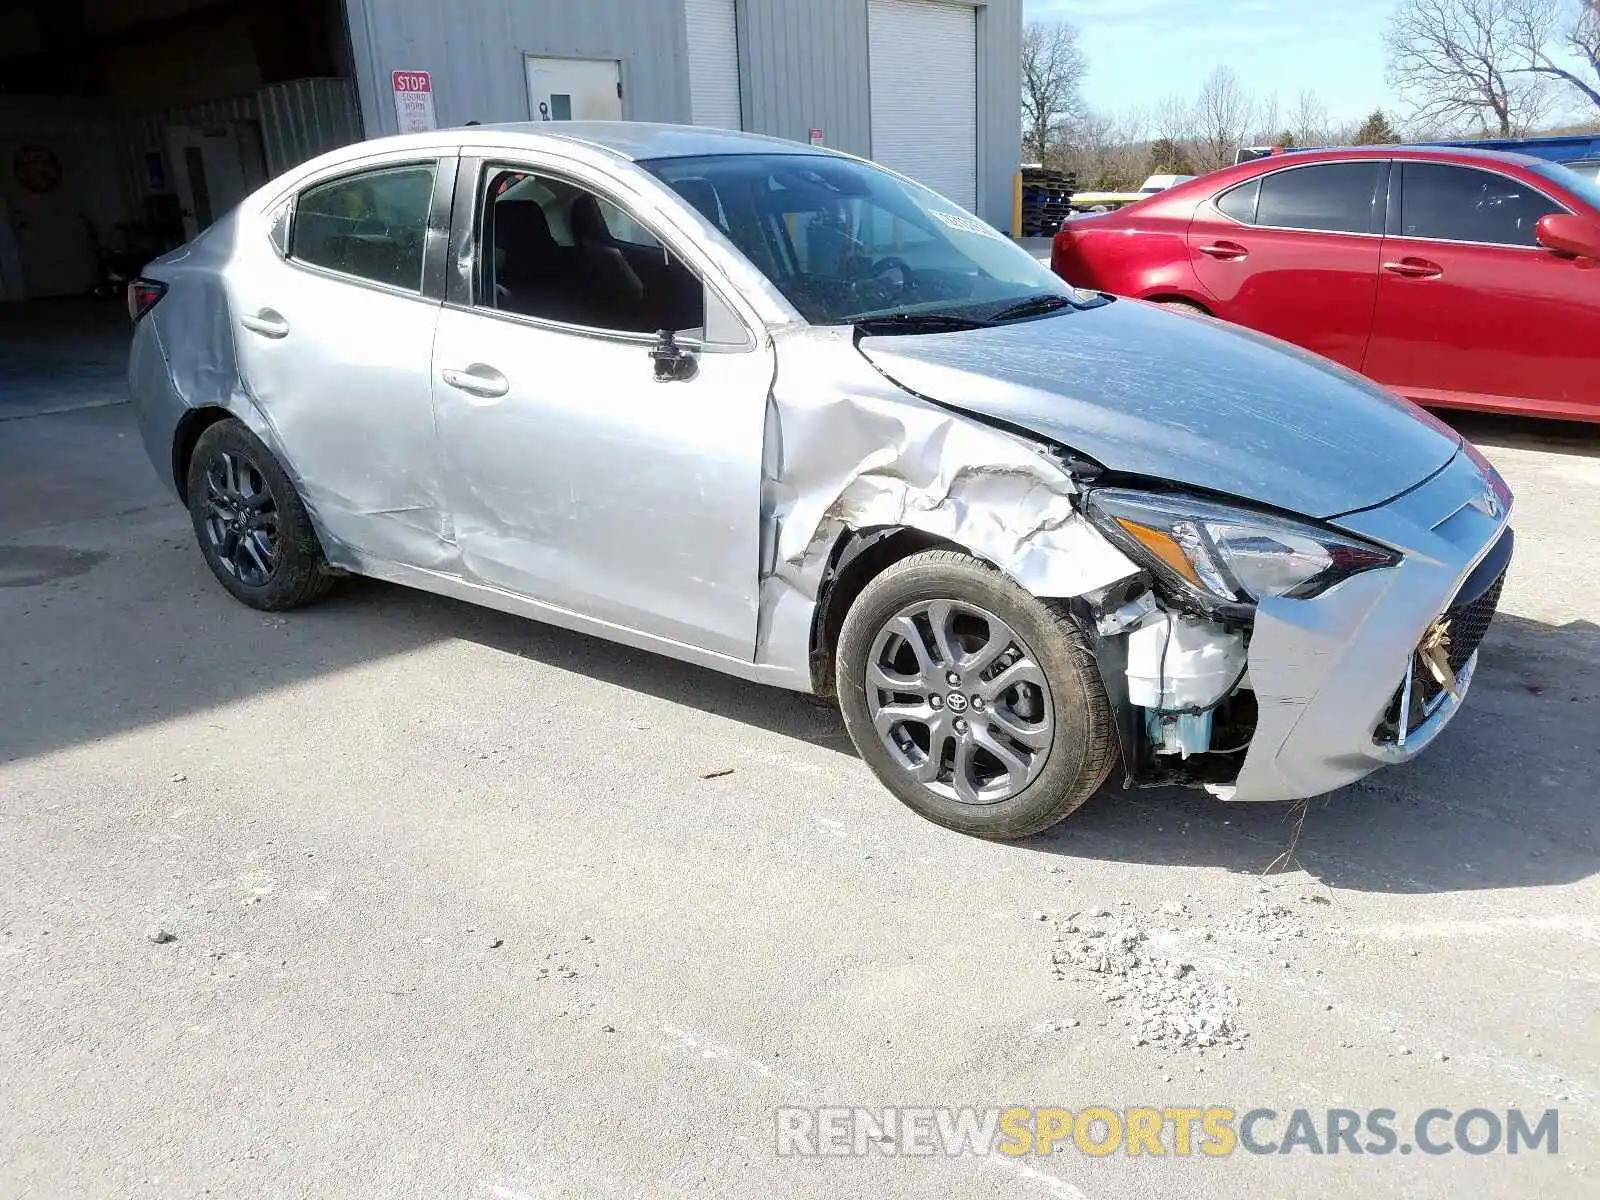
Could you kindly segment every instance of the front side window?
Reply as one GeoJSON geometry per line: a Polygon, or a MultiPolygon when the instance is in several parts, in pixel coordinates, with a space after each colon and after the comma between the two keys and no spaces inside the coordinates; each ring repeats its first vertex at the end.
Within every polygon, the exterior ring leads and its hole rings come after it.
{"type": "Polygon", "coordinates": [[[421,293],[424,255],[434,181],[435,167],[430,164],[395,167],[348,176],[311,187],[299,195],[296,203],[289,248],[291,258],[347,275],[421,293]]]}
{"type": "Polygon", "coordinates": [[[557,177],[520,170],[491,171],[483,206],[483,271],[479,302],[485,307],[588,328],[627,333],[694,332],[704,325],[704,290],[700,279],[625,211],[602,195],[557,177]]]}
{"type": "Polygon", "coordinates": [[[981,323],[1014,306],[1045,297],[1069,297],[1071,292],[1048,268],[986,224],[932,192],[868,164],[817,155],[745,154],[669,159],[641,163],[719,228],[812,325],[845,324],[879,317],[950,316],[981,323]]]}
{"type": "Polygon", "coordinates": [[[1366,233],[1374,231],[1373,216],[1380,165],[1378,161],[1321,164],[1278,171],[1262,177],[1255,221],[1259,226],[1327,232],[1366,233]]]}
{"type": "Polygon", "coordinates": [[[1452,241],[1535,247],[1537,222],[1542,216],[1563,211],[1561,207],[1528,185],[1494,172],[1439,163],[1407,163],[1403,164],[1402,236],[1452,241]]]}

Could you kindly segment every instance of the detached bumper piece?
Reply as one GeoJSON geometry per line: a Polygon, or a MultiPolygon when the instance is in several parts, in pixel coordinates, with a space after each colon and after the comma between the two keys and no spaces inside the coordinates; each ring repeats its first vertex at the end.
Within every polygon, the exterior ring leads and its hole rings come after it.
{"type": "Polygon", "coordinates": [[[1417,741],[1444,724],[1443,717],[1458,704],[1470,681],[1475,656],[1495,617],[1511,559],[1515,536],[1510,529],[1467,579],[1456,596],[1435,621],[1410,661],[1407,677],[1400,685],[1378,732],[1378,741],[1399,751],[1418,750],[1417,741]]]}

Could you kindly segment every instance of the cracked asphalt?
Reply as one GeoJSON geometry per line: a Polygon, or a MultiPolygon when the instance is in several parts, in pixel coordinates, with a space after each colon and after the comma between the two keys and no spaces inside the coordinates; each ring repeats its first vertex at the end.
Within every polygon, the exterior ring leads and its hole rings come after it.
{"type": "Polygon", "coordinates": [[[655,657],[391,586],[352,580],[321,606],[274,618],[238,606],[208,576],[183,513],[154,476],[120,393],[114,325],[62,308],[41,330],[0,332],[0,1112],[0,1194],[10,1197],[366,1196],[523,1197],[1584,1197],[1600,1191],[1599,585],[1594,567],[1600,431],[1462,417],[1518,493],[1519,553],[1466,710],[1429,755],[1310,805],[1286,866],[1263,875],[1295,837],[1292,807],[1226,807],[1201,794],[1105,792],[1058,830],[1020,845],[986,845],[922,823],[871,779],[829,708],[655,657]],[[948,1156],[779,1157],[774,1134],[779,1106],[981,1106],[1306,1108],[1395,1109],[1401,1126],[1427,1108],[1560,1111],[1557,1153],[1327,1154],[948,1156]],[[1136,1046],[1101,976],[1057,959],[1064,924],[1133,923],[1200,984],[1236,996],[1240,1048],[1136,1046]]]}

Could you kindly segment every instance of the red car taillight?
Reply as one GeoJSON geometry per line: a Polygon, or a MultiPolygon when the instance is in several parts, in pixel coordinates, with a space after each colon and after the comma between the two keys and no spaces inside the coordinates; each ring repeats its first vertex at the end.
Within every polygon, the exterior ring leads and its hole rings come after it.
{"type": "Polygon", "coordinates": [[[167,290],[167,285],[157,281],[140,278],[130,282],[127,289],[127,306],[130,319],[136,323],[164,296],[167,290]]]}

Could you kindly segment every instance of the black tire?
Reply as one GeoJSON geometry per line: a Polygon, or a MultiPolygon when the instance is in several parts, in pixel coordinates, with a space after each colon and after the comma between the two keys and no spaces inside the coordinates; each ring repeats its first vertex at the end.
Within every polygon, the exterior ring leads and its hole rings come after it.
{"type": "MultiPolygon", "coordinates": [[[[901,802],[933,822],[964,833],[1000,841],[1027,837],[1051,827],[1081,807],[1105,781],[1117,756],[1115,723],[1096,661],[1084,636],[1063,608],[1043,603],[1000,572],[963,552],[936,550],[915,554],[885,569],[866,586],[845,616],[835,657],[839,699],[847,730],[863,759],[901,802]],[[988,803],[968,803],[919,782],[876,730],[868,697],[867,671],[889,623],[908,608],[927,601],[950,601],[984,610],[1008,625],[1043,671],[1053,716],[1046,758],[1035,777],[1011,796],[988,803]]],[[[956,712],[952,700],[943,701],[949,712],[956,712]]]]}
{"type": "Polygon", "coordinates": [[[311,603],[325,595],[333,582],[320,542],[298,493],[269,449],[240,421],[229,417],[210,426],[199,437],[187,467],[187,503],[201,552],[220,583],[239,601],[261,611],[280,611],[311,603]],[[227,549],[239,546],[240,528],[250,529],[256,522],[274,553],[263,556],[259,549],[242,570],[227,549]],[[207,478],[226,471],[231,460],[235,475],[248,475],[253,504],[241,507],[227,499],[237,489],[214,490],[207,478]],[[223,540],[217,538],[218,511],[237,512],[238,525],[231,528],[222,520],[223,540]]]}
{"type": "Polygon", "coordinates": [[[1200,305],[1187,301],[1174,299],[1151,301],[1158,307],[1177,313],[1193,317],[1207,317],[1211,315],[1200,305]]]}

